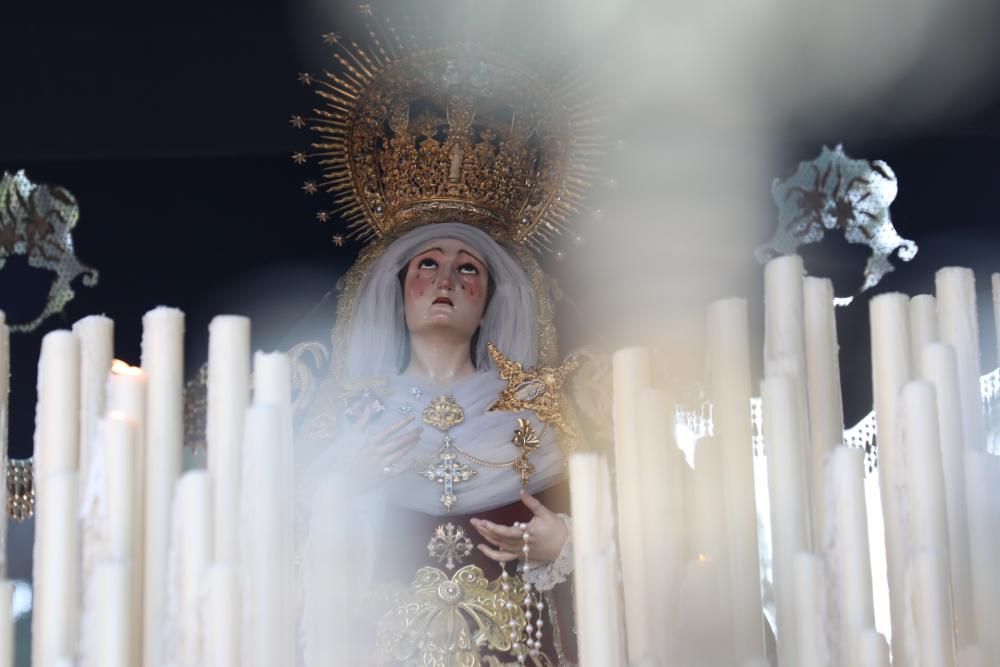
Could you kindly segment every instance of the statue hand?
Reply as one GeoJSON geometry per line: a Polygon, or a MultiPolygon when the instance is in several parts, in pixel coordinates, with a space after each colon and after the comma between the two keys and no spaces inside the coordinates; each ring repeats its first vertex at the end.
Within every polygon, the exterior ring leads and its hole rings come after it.
{"type": "MultiPolygon", "coordinates": [[[[568,537],[568,530],[562,518],[550,510],[534,497],[529,495],[522,489],[520,493],[522,502],[531,510],[534,516],[527,526],[529,552],[528,559],[534,562],[552,562],[558,557],[568,537]]],[[[480,551],[490,558],[498,562],[508,562],[524,556],[523,548],[525,543],[522,529],[510,526],[505,526],[475,518],[471,520],[473,526],[485,539],[497,548],[492,548],[484,544],[477,545],[480,551]]]]}
{"type": "Polygon", "coordinates": [[[420,427],[404,430],[405,427],[413,422],[413,416],[408,416],[380,431],[370,434],[365,433],[372,411],[368,406],[354,426],[355,434],[363,440],[357,454],[362,469],[368,474],[364,475],[370,486],[393,474],[401,471],[403,467],[399,465],[404,457],[408,455],[418,443],[424,428],[420,427]]]}

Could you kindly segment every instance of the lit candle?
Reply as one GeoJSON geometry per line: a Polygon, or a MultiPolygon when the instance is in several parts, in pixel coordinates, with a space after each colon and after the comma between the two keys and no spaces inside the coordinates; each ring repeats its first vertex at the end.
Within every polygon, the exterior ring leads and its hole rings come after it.
{"type": "MultiPolygon", "coordinates": [[[[753,465],[752,426],[748,409],[752,392],[747,305],[745,299],[725,299],[710,304],[707,315],[707,386],[713,409],[713,433],[722,453],[726,540],[728,548],[730,603],[734,636],[734,654],[736,658],[745,660],[765,655],[753,465]]],[[[679,530],[669,525],[668,530],[679,530]]]]}
{"type": "Polygon", "coordinates": [[[108,523],[101,558],[130,562],[135,559],[133,534],[134,528],[135,499],[134,484],[136,437],[136,426],[134,421],[120,413],[113,412],[99,424],[104,470],[105,493],[108,523]]]}
{"type": "Polygon", "coordinates": [[[208,585],[207,618],[206,627],[212,630],[205,635],[205,664],[214,667],[240,667],[239,646],[241,611],[238,579],[234,566],[226,564],[212,564],[208,571],[208,585]]]}
{"type": "Polygon", "coordinates": [[[802,667],[829,667],[830,653],[826,637],[827,615],[826,582],[825,566],[822,558],[808,552],[800,552],[795,555],[793,569],[797,615],[797,633],[795,639],[798,645],[797,654],[801,662],[795,663],[802,667]]]}
{"type": "MultiPolygon", "coordinates": [[[[183,474],[177,481],[173,507],[173,537],[177,554],[175,587],[179,600],[178,615],[172,620],[180,632],[175,645],[167,645],[167,652],[174,652],[177,664],[185,666],[205,665],[203,637],[215,631],[214,618],[207,623],[202,619],[212,547],[212,493],[209,473],[203,470],[192,470],[183,474]]],[[[237,623],[241,615],[232,620],[237,623]]]]}
{"type": "Polygon", "coordinates": [[[129,420],[135,425],[134,434],[132,487],[133,491],[131,568],[130,572],[131,580],[129,589],[131,597],[130,618],[137,623],[136,632],[130,644],[132,655],[130,663],[136,665],[142,664],[141,649],[141,627],[143,611],[142,597],[144,553],[143,531],[144,527],[145,470],[146,452],[145,444],[146,396],[146,377],[140,368],[134,367],[121,360],[113,360],[106,390],[106,406],[108,415],[116,414],[129,420]]]}
{"type": "Polygon", "coordinates": [[[167,557],[169,550],[170,516],[172,493],[181,469],[183,444],[183,348],[184,314],[175,308],[157,307],[143,316],[142,367],[147,379],[145,502],[145,525],[143,539],[143,634],[142,647],[145,665],[158,665],[163,662],[164,642],[163,632],[167,591],[167,557]]]}
{"type": "Polygon", "coordinates": [[[645,537],[644,502],[641,480],[642,461],[639,448],[636,392],[641,388],[653,386],[652,372],[653,362],[651,351],[643,348],[627,348],[615,352],[612,359],[613,377],[613,408],[619,541],[621,553],[628,651],[629,661],[640,661],[649,657],[652,633],[649,624],[649,591],[644,575],[643,541],[645,537]]]}
{"type": "Polygon", "coordinates": [[[938,308],[938,324],[941,340],[954,346],[956,354],[961,402],[963,413],[963,432],[966,449],[985,449],[986,445],[979,379],[980,367],[975,281],[973,271],[967,268],[950,267],[941,269],[935,273],[935,284],[938,308]]]}
{"type": "Polygon", "coordinates": [[[95,315],[85,317],[74,323],[72,329],[80,341],[80,441],[79,468],[81,472],[81,493],[85,492],[91,469],[90,463],[95,440],[97,421],[104,415],[106,397],[105,388],[113,357],[113,321],[105,316],[95,315]]]}
{"type": "MultiPolygon", "coordinates": [[[[725,569],[727,552],[725,527],[724,489],[722,475],[722,454],[718,442],[709,437],[699,441],[695,453],[693,473],[688,473],[687,499],[691,507],[688,525],[689,545],[689,552],[694,555],[703,554],[713,559],[719,567],[725,569]]],[[[721,571],[720,576],[726,579],[721,571]]]]}
{"type": "Polygon", "coordinates": [[[581,667],[601,667],[627,664],[621,602],[617,577],[618,565],[614,549],[613,501],[611,496],[609,474],[605,457],[592,453],[578,453],[570,456],[569,467],[572,511],[574,518],[574,559],[577,600],[576,606],[579,647],[579,663],[581,667]]]}
{"type": "Polygon", "coordinates": [[[898,395],[903,386],[912,377],[909,335],[909,299],[905,294],[890,293],[873,297],[869,304],[871,335],[873,391],[878,439],[880,497],[882,501],[889,589],[894,667],[913,667],[915,657],[907,655],[902,629],[906,626],[906,553],[904,545],[904,528],[897,488],[906,479],[902,458],[901,426],[898,422],[898,395]]]}
{"type": "Polygon", "coordinates": [[[14,621],[12,613],[12,608],[14,588],[14,582],[4,579],[0,584],[0,667],[13,667],[15,652],[14,629],[14,621]]]}
{"type": "Polygon", "coordinates": [[[132,644],[138,623],[129,617],[131,598],[130,585],[131,581],[130,564],[125,560],[107,560],[96,563],[93,573],[94,591],[97,609],[95,637],[92,638],[95,644],[93,660],[90,664],[102,667],[127,667],[130,663],[130,657],[133,653],[132,644]]]}
{"type": "Polygon", "coordinates": [[[209,327],[206,434],[208,462],[208,469],[212,476],[215,508],[214,557],[217,562],[237,562],[239,555],[239,526],[240,480],[243,460],[241,454],[245,414],[249,402],[250,386],[250,320],[239,316],[216,316],[209,327]]]}
{"type": "Polygon", "coordinates": [[[832,563],[830,575],[836,580],[831,588],[835,597],[831,602],[838,614],[840,635],[837,647],[842,664],[849,666],[856,664],[855,653],[860,635],[874,624],[873,591],[864,486],[864,451],[840,445],[832,452],[828,462],[829,496],[832,505],[827,508],[834,524],[829,528],[834,541],[833,548],[827,555],[832,563]]]}
{"type": "Polygon", "coordinates": [[[996,623],[1000,616],[1000,571],[997,567],[996,556],[1000,551],[1000,493],[1000,458],[981,451],[966,451],[964,455],[967,511],[970,542],[970,559],[972,567],[973,598],[975,607],[978,643],[988,665],[1000,665],[1000,634],[996,630],[996,623]]]}
{"type": "Polygon", "coordinates": [[[639,425],[639,445],[643,464],[641,468],[643,496],[647,514],[662,518],[647,525],[644,546],[645,579],[649,588],[658,594],[648,597],[650,625],[662,629],[651,638],[651,658],[658,664],[667,664],[672,654],[672,647],[678,639],[675,635],[676,621],[675,602],[681,577],[688,558],[684,537],[686,523],[683,473],[688,470],[683,453],[674,443],[672,405],[665,391],[644,387],[637,394],[637,417],[639,425]]]}
{"type": "Polygon", "coordinates": [[[952,624],[952,610],[949,592],[948,569],[940,554],[934,551],[922,551],[917,553],[911,564],[913,592],[913,617],[920,665],[932,665],[936,667],[954,667],[956,663],[954,634],[952,624]]]}
{"type": "Polygon", "coordinates": [[[243,521],[241,533],[243,544],[241,554],[242,590],[247,622],[243,635],[244,664],[261,667],[294,663],[296,643],[293,595],[296,586],[293,551],[294,537],[288,517],[294,514],[294,486],[291,449],[290,399],[288,377],[288,358],[284,355],[258,355],[255,364],[255,384],[260,379],[265,357],[277,357],[279,370],[284,369],[275,380],[283,380],[283,401],[280,390],[271,395],[259,389],[255,391],[255,399],[246,416],[242,513],[243,521]],[[273,398],[280,403],[259,402],[261,397],[273,398]]]}
{"type": "Polygon", "coordinates": [[[813,514],[812,518],[813,544],[822,545],[825,534],[824,524],[826,516],[822,499],[826,498],[825,485],[825,467],[828,454],[842,443],[844,426],[836,324],[833,301],[834,297],[832,282],[828,279],[806,277],[804,281],[805,340],[807,370],[807,385],[811,454],[813,514]]]}
{"type": "Polygon", "coordinates": [[[921,352],[924,346],[929,343],[939,341],[937,318],[937,306],[936,299],[933,295],[921,294],[910,297],[909,306],[909,313],[911,348],[912,355],[911,364],[914,369],[919,368],[921,361],[921,352]]]}
{"type": "Polygon", "coordinates": [[[796,642],[798,621],[796,617],[794,583],[794,554],[809,550],[810,539],[805,485],[801,472],[808,450],[802,447],[801,412],[798,408],[796,384],[794,377],[778,375],[763,380],[761,386],[763,417],[763,432],[767,458],[771,516],[774,583],[776,606],[779,663],[785,665],[799,665],[796,642]]]}
{"type": "Polygon", "coordinates": [[[935,389],[947,514],[949,558],[951,566],[951,583],[956,621],[956,636],[960,647],[973,643],[976,639],[968,524],[966,509],[962,416],[958,383],[957,362],[953,346],[945,343],[931,343],[922,349],[920,372],[921,378],[932,383],[935,389]]]}
{"type": "Polygon", "coordinates": [[[47,473],[39,483],[39,489],[44,488],[36,514],[36,531],[33,560],[35,565],[33,595],[32,631],[32,664],[36,667],[48,667],[60,658],[74,655],[76,647],[79,598],[78,577],[79,551],[77,515],[78,503],[77,474],[75,470],[56,471],[47,467],[47,473]]]}
{"type": "Polygon", "coordinates": [[[681,583],[678,601],[682,611],[679,615],[677,633],[680,639],[678,646],[678,663],[686,665],[731,665],[731,647],[726,639],[730,629],[728,625],[729,617],[725,612],[723,587],[719,563],[709,555],[701,554],[689,562],[681,583]]]}

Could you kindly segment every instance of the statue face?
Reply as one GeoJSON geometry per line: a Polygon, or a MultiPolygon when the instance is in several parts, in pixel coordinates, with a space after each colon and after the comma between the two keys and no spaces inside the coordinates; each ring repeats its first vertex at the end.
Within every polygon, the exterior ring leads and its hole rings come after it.
{"type": "Polygon", "coordinates": [[[438,239],[425,243],[407,265],[403,288],[406,325],[411,333],[431,333],[438,331],[442,334],[470,339],[482,322],[488,291],[488,271],[478,252],[465,243],[456,239],[438,239]]]}

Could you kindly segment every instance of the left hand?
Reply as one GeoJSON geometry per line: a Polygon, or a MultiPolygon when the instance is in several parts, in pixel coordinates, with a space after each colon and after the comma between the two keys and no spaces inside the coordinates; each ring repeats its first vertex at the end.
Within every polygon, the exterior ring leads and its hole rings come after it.
{"type": "MultiPolygon", "coordinates": [[[[527,525],[529,553],[528,560],[535,562],[552,562],[558,557],[568,537],[568,530],[562,518],[545,507],[542,503],[522,489],[520,493],[521,500],[532,512],[534,516],[527,525]]],[[[493,560],[502,563],[518,559],[524,556],[523,548],[525,543],[523,536],[524,531],[519,528],[497,524],[473,517],[471,524],[495,548],[482,544],[477,545],[480,551],[493,560]]]]}

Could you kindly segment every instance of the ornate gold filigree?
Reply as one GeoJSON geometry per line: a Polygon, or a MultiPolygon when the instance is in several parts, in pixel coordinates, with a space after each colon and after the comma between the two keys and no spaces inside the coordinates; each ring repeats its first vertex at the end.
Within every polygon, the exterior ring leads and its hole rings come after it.
{"type": "Polygon", "coordinates": [[[23,256],[31,267],[51,272],[55,275],[51,282],[46,302],[38,315],[29,322],[8,323],[12,332],[33,332],[47,318],[60,312],[75,297],[74,282],[82,275],[82,285],[93,288],[98,282],[98,271],[85,265],[76,257],[72,232],[79,219],[79,207],[73,195],[62,187],[34,184],[22,170],[12,174],[4,172],[0,178],[0,270],[9,258],[23,256]]]}
{"type": "Polygon", "coordinates": [[[594,164],[602,143],[596,131],[594,101],[588,81],[551,60],[546,66],[521,61],[526,51],[505,45],[515,58],[497,53],[467,34],[456,43],[425,47],[415,44],[413,34],[405,42],[386,19],[387,34],[379,36],[380,22],[369,24],[372,45],[368,49],[352,40],[325,34],[324,41],[333,47],[338,71],[319,75],[300,74],[299,81],[316,89],[321,105],[307,118],[292,116],[293,127],[307,126],[319,135],[309,152],[295,155],[316,160],[324,169],[322,181],[315,186],[333,195],[337,205],[335,213],[347,220],[351,236],[367,239],[383,237],[401,224],[459,218],[504,226],[515,242],[546,248],[578,209],[595,171],[594,164]]]}
{"type": "Polygon", "coordinates": [[[7,459],[6,478],[8,505],[8,517],[16,521],[23,521],[33,516],[35,498],[33,468],[33,459],[7,459]]]}
{"type": "Polygon", "coordinates": [[[520,474],[522,486],[527,485],[531,475],[535,470],[529,459],[529,454],[537,449],[541,444],[540,438],[535,432],[529,420],[523,418],[519,418],[512,442],[521,452],[521,456],[513,464],[513,469],[520,474]]]}
{"type": "Polygon", "coordinates": [[[464,411],[451,395],[442,395],[433,399],[422,415],[423,422],[445,432],[464,421],[464,411]]]}
{"type": "Polygon", "coordinates": [[[460,569],[451,577],[437,568],[427,567],[418,571],[409,591],[399,591],[392,602],[392,607],[378,623],[377,642],[380,649],[397,660],[410,664],[431,667],[478,667],[483,664],[482,650],[509,652],[513,647],[508,627],[513,619],[516,628],[523,628],[526,624],[522,605],[524,601],[524,587],[516,577],[510,577],[508,590],[504,591],[500,580],[489,581],[480,568],[470,565],[460,569]]]}
{"type": "Polygon", "coordinates": [[[507,382],[507,386],[503,389],[497,402],[489,410],[517,412],[524,410],[533,410],[542,422],[557,429],[561,440],[568,442],[574,438],[573,429],[564,417],[561,402],[562,386],[569,374],[577,368],[578,364],[573,358],[554,368],[540,366],[534,369],[524,370],[521,364],[506,358],[493,343],[488,343],[487,348],[498,368],[500,377],[507,382]]]}

